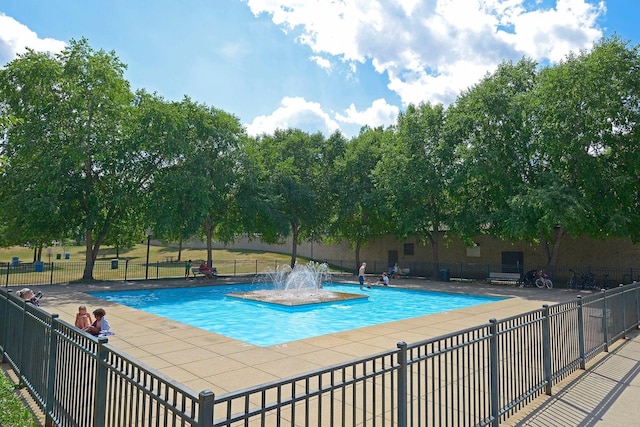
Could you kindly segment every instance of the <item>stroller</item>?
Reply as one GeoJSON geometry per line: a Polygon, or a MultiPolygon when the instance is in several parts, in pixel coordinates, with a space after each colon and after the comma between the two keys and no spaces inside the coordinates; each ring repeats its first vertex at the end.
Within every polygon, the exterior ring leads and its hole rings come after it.
{"type": "Polygon", "coordinates": [[[535,286],[535,282],[538,277],[539,277],[539,273],[538,270],[532,269],[534,270],[530,270],[526,273],[524,275],[520,280],[520,287],[531,287],[535,286]]]}

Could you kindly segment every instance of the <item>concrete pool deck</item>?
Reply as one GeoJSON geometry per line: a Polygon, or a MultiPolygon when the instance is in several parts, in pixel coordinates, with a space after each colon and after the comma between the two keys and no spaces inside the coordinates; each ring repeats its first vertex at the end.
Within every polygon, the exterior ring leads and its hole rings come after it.
{"type": "MultiPolygon", "coordinates": [[[[399,341],[411,343],[485,323],[491,318],[501,319],[540,308],[544,305],[567,301],[589,292],[564,289],[519,288],[507,285],[493,285],[406,279],[395,280],[390,285],[436,291],[508,297],[503,300],[457,310],[372,326],[266,347],[260,347],[206,331],[91,296],[85,292],[127,290],[166,287],[205,286],[220,284],[247,283],[251,278],[221,278],[215,281],[204,279],[180,279],[143,282],[113,282],[90,284],[55,285],[36,287],[46,293],[41,305],[44,310],[58,314],[61,319],[73,324],[79,304],[86,305],[90,312],[99,307],[104,308],[115,335],[109,337],[109,343],[148,366],[196,391],[210,389],[216,395],[283,378],[395,348],[399,341]]],[[[640,341],[637,337],[620,345],[623,350],[632,352],[636,362],[632,380],[618,398],[628,397],[637,400],[640,392],[638,381],[635,377],[640,366],[640,341]]],[[[542,424],[535,424],[537,408],[554,409],[548,402],[561,394],[555,387],[554,396],[541,398],[516,417],[525,425],[580,425],[580,422],[549,424],[549,418],[542,424]]],[[[627,418],[628,423],[616,416],[616,423],[599,425],[636,425],[636,418],[627,418]]],[[[617,352],[617,343],[610,353],[600,359],[605,361],[613,354],[632,361],[629,357],[617,352]]],[[[352,275],[347,278],[333,277],[337,281],[356,283],[352,275]]],[[[592,373],[587,371],[571,376],[570,380],[592,373]]]]}

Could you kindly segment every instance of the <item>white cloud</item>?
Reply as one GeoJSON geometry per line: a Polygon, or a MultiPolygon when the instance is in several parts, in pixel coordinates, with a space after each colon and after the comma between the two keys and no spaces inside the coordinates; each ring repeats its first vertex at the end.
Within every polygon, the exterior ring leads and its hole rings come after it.
{"type": "Polygon", "coordinates": [[[297,41],[309,46],[316,54],[332,55],[354,66],[370,59],[377,72],[389,75],[389,88],[400,96],[404,105],[423,101],[449,103],[463,90],[478,81],[488,72],[492,72],[502,60],[516,60],[527,56],[539,61],[558,61],[570,52],[588,48],[603,35],[595,20],[605,12],[604,2],[595,0],[556,0],[555,7],[545,8],[538,3],[527,0],[361,0],[339,1],[271,0],[246,0],[254,15],[265,13],[286,31],[296,30],[299,34],[297,41]]]}
{"type": "Polygon", "coordinates": [[[368,108],[363,111],[357,111],[355,105],[351,104],[345,111],[345,115],[337,114],[335,119],[343,123],[356,124],[362,126],[366,125],[373,128],[380,126],[386,127],[395,123],[400,109],[396,106],[388,104],[385,99],[376,99],[368,108]]]}
{"type": "Polygon", "coordinates": [[[12,18],[0,12],[0,66],[14,59],[19,54],[26,52],[27,47],[36,51],[56,53],[62,51],[66,46],[65,42],[49,38],[42,39],[34,32],[24,25],[12,18]]]}
{"type": "Polygon", "coordinates": [[[327,59],[320,56],[311,56],[309,59],[314,62],[321,68],[328,72],[331,71],[331,62],[327,59]]]}
{"type": "Polygon", "coordinates": [[[314,133],[319,131],[324,134],[328,135],[339,129],[339,125],[326,113],[322,109],[319,103],[306,101],[303,97],[286,97],[282,99],[280,107],[271,114],[256,117],[252,123],[246,125],[247,131],[249,135],[271,134],[277,129],[297,128],[307,132],[314,133]]]}

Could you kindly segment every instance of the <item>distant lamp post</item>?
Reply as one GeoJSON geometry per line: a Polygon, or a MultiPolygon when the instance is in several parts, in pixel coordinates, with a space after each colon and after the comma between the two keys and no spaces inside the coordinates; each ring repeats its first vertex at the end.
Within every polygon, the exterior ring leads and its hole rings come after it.
{"type": "Polygon", "coordinates": [[[150,245],[150,241],[152,234],[152,230],[149,226],[145,231],[147,238],[147,246],[146,261],[146,265],[145,280],[148,280],[149,264],[150,245]]]}

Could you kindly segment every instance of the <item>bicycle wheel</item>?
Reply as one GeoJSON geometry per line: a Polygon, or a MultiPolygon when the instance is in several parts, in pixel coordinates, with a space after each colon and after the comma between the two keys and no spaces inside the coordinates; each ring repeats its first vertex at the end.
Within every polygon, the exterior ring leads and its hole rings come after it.
{"type": "Polygon", "coordinates": [[[537,278],[535,282],[535,283],[538,288],[542,288],[546,286],[544,278],[537,278]]]}
{"type": "Polygon", "coordinates": [[[548,289],[552,289],[553,287],[553,282],[549,279],[545,279],[546,285],[546,286],[548,289]]]}
{"type": "Polygon", "coordinates": [[[567,287],[571,289],[575,288],[577,284],[576,278],[572,276],[567,283],[567,287]]]}

